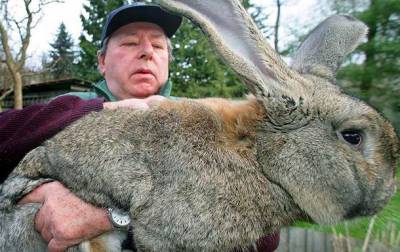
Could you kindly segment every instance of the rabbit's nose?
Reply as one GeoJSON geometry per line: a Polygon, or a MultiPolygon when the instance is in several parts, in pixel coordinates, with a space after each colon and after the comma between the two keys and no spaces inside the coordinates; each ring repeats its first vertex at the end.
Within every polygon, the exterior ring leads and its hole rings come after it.
{"type": "Polygon", "coordinates": [[[385,183],[381,186],[377,188],[372,192],[366,194],[362,200],[357,204],[351,207],[345,216],[344,215],[345,219],[350,219],[359,216],[371,216],[375,214],[381,210],[388,202],[396,192],[397,188],[397,181],[393,179],[385,183]]]}
{"type": "Polygon", "coordinates": [[[380,210],[383,208],[384,204],[381,203],[383,202],[377,203],[367,204],[363,202],[351,208],[344,217],[346,219],[352,219],[358,217],[371,216],[375,214],[380,210]]]}

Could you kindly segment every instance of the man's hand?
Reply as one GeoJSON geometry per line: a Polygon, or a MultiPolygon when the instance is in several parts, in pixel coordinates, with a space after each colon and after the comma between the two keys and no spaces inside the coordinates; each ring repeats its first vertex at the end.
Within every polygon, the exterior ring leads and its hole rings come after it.
{"type": "Polygon", "coordinates": [[[106,109],[128,108],[137,109],[147,109],[151,107],[155,106],[159,104],[166,99],[165,97],[158,95],[153,95],[146,98],[141,99],[139,98],[134,98],[113,102],[107,102],[103,103],[103,107],[106,109]]]}
{"type": "Polygon", "coordinates": [[[54,252],[63,251],[69,247],[81,243],[82,241],[90,239],[112,229],[112,224],[110,223],[105,209],[97,208],[83,201],[74,195],[59,182],[51,182],[42,185],[24,197],[18,204],[35,203],[41,203],[43,204],[36,216],[35,221],[35,229],[40,232],[42,236],[48,243],[48,248],[50,252],[54,252]]]}

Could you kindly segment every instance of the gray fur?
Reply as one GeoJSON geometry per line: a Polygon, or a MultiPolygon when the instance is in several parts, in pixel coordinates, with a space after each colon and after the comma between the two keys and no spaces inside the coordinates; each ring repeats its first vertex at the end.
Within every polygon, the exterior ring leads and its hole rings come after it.
{"type": "Polygon", "coordinates": [[[316,75],[334,80],[335,74],[345,56],[356,48],[360,44],[367,34],[368,28],[365,24],[352,17],[348,16],[335,15],[327,19],[312,32],[301,45],[294,58],[292,66],[293,68],[303,74],[308,73],[316,75]]]}
{"type": "Polygon", "coordinates": [[[347,41],[343,47],[325,31],[338,20],[345,22],[342,17],[335,16],[317,28],[309,37],[313,43],[322,45],[329,40],[329,46],[311,50],[309,46],[302,46],[301,57],[296,57],[295,66],[303,75],[287,67],[261,38],[259,33],[237,0],[181,1],[160,1],[164,7],[187,16],[201,25],[223,58],[244,80],[256,97],[256,108],[261,114],[256,121],[247,124],[249,131],[234,141],[226,133],[227,126],[237,127],[246,111],[239,113],[233,125],[227,125],[221,114],[200,102],[188,100],[168,101],[155,108],[146,111],[118,110],[93,113],[79,120],[28,154],[1,188],[1,202],[0,250],[38,251],[46,247],[33,229],[32,220],[36,205],[20,207],[15,205],[19,198],[47,178],[59,180],[84,200],[101,207],[115,207],[128,211],[133,219],[134,237],[139,249],[145,251],[228,251],[235,247],[249,245],[261,236],[276,231],[283,226],[302,219],[324,224],[331,224],[347,219],[375,214],[386,204],[395,191],[394,170],[398,160],[398,139],[391,125],[377,112],[364,103],[342,93],[332,81],[334,74],[322,75],[303,69],[313,69],[321,65],[333,73],[344,56],[358,45],[358,39],[347,41]],[[340,134],[347,129],[358,129],[364,137],[362,147],[355,147],[346,142],[340,134]],[[227,14],[236,25],[231,27],[219,19],[220,10],[230,10],[233,14],[227,14]],[[331,56],[337,61],[333,64],[328,60],[331,56]],[[245,149],[237,147],[246,142],[245,149]],[[223,37],[217,34],[231,34],[223,37]]]}

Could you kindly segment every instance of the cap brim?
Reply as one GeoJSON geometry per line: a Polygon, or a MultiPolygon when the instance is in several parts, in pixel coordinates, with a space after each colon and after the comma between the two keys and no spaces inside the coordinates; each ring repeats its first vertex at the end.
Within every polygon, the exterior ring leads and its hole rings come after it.
{"type": "Polygon", "coordinates": [[[135,5],[131,6],[123,6],[121,9],[117,9],[115,14],[111,13],[111,17],[107,21],[106,25],[106,29],[102,35],[102,40],[111,35],[115,31],[119,28],[127,24],[134,22],[148,22],[156,24],[160,26],[164,31],[167,37],[172,37],[180,26],[182,19],[181,17],[167,12],[162,9],[158,6],[154,5],[135,5]]]}

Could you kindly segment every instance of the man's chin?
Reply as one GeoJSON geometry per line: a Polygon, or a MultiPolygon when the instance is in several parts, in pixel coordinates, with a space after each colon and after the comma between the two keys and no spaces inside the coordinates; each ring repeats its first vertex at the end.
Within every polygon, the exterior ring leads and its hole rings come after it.
{"type": "Polygon", "coordinates": [[[159,87],[158,89],[153,86],[148,85],[150,86],[145,86],[138,88],[133,89],[135,90],[130,90],[129,94],[130,93],[132,97],[133,98],[144,98],[148,97],[152,95],[155,95],[159,93],[159,87]]]}

